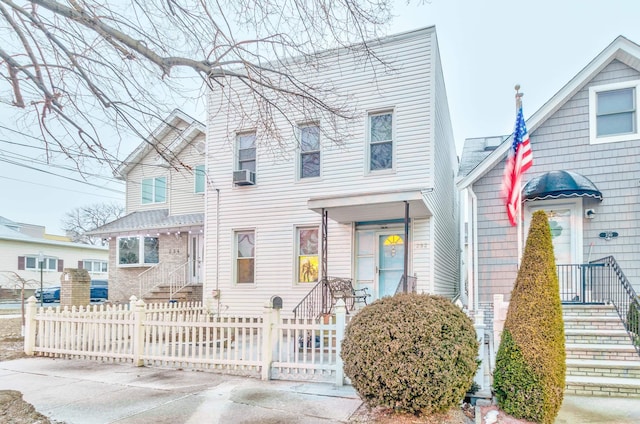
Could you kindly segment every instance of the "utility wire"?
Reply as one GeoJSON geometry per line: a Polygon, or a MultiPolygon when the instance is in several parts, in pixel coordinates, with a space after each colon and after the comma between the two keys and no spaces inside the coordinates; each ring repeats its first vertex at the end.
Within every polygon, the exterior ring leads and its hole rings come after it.
{"type": "Polygon", "coordinates": [[[101,195],[97,195],[96,193],[92,193],[69,189],[61,187],[32,182],[32,181],[23,180],[4,176],[0,176],[0,178],[14,181],[24,183],[36,185],[41,187],[45,187],[62,190],[69,192],[73,192],[83,194],[98,196],[102,198],[107,198],[117,200],[122,200],[121,198],[117,197],[101,195]]]}

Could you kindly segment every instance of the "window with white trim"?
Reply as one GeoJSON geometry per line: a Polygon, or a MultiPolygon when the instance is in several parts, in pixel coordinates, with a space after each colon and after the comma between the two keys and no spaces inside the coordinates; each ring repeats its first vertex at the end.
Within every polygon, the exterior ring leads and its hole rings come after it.
{"type": "Polygon", "coordinates": [[[317,282],[319,269],[318,240],[318,228],[296,228],[296,256],[297,282],[302,283],[317,282]]]}
{"type": "Polygon", "coordinates": [[[141,195],[142,204],[162,203],[166,202],[166,177],[156,177],[154,178],[143,179],[141,186],[142,186],[141,195]]]}
{"type": "Polygon", "coordinates": [[[159,241],[157,237],[133,236],[131,237],[119,237],[117,247],[118,266],[136,266],[151,265],[159,263],[159,241]]]}
{"type": "Polygon", "coordinates": [[[108,262],[103,260],[82,260],[82,269],[87,270],[90,274],[101,273],[108,273],[108,262]]]}
{"type": "Polygon", "coordinates": [[[235,234],[235,242],[234,240],[236,255],[236,273],[235,280],[237,284],[253,284],[255,281],[255,232],[252,230],[247,230],[245,231],[236,231],[235,234]]]}
{"type": "Polygon", "coordinates": [[[385,111],[384,112],[370,113],[368,117],[368,132],[369,154],[369,170],[373,171],[393,168],[393,111],[385,111]]]}
{"type": "Polygon", "coordinates": [[[589,112],[590,140],[592,144],[630,140],[638,138],[638,128],[637,97],[639,81],[633,81],[589,87],[589,112]]]}
{"type": "Polygon", "coordinates": [[[320,130],[319,126],[314,124],[299,127],[300,160],[299,164],[300,170],[299,177],[301,178],[319,177],[320,175],[321,158],[320,153],[320,130]]]}
{"type": "Polygon", "coordinates": [[[58,267],[62,265],[62,261],[55,257],[49,257],[45,256],[40,264],[40,255],[26,255],[18,258],[19,262],[18,270],[23,270],[38,271],[41,269],[46,272],[50,271],[57,272],[62,270],[58,267]]]}
{"type": "Polygon", "coordinates": [[[206,181],[205,165],[197,165],[194,170],[194,178],[195,182],[194,191],[196,193],[205,193],[206,181]]]}
{"type": "Polygon", "coordinates": [[[248,170],[254,172],[256,171],[256,132],[250,132],[248,133],[241,133],[237,134],[236,139],[238,154],[238,159],[237,170],[248,170]]]}

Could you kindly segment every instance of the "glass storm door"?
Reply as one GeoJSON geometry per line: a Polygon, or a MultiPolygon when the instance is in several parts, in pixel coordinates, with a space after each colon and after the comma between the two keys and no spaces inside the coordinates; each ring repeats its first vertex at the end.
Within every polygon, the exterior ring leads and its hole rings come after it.
{"type": "Polygon", "coordinates": [[[193,284],[201,284],[202,282],[201,276],[202,270],[202,262],[204,254],[204,249],[203,234],[191,234],[189,237],[189,261],[188,265],[189,281],[193,284]]]}
{"type": "Polygon", "coordinates": [[[404,252],[405,246],[402,234],[378,234],[378,264],[377,268],[378,280],[378,296],[381,297],[394,295],[403,273],[404,261],[404,252]]]}

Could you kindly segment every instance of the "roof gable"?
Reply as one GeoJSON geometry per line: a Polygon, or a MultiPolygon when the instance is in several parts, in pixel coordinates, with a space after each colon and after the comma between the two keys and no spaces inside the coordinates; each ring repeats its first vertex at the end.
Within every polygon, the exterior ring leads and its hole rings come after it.
{"type": "Polygon", "coordinates": [[[114,173],[116,177],[124,180],[130,171],[136,166],[151,152],[155,150],[162,154],[164,158],[175,158],[184,147],[197,136],[205,133],[205,126],[201,123],[180,110],[176,109],[125,159],[116,169],[114,173]],[[178,135],[173,139],[165,140],[171,131],[177,131],[178,135]],[[184,129],[179,128],[184,125],[184,129]]]}
{"type": "MultiPolygon", "coordinates": [[[[615,60],[619,61],[630,67],[640,71],[640,45],[633,42],[623,36],[619,36],[576,75],[526,121],[528,132],[531,134],[564,105],[570,99],[596,76],[609,64],[615,60]]],[[[492,152],[474,166],[470,162],[466,164],[467,168],[465,173],[460,173],[461,177],[456,184],[459,190],[466,188],[483,176],[503,160],[513,140],[513,135],[510,135],[492,152]]]]}

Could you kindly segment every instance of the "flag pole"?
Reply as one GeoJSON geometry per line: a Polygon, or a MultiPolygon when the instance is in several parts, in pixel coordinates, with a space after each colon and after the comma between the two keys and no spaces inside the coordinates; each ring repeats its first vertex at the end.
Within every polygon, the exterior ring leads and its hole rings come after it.
{"type": "MultiPolygon", "coordinates": [[[[517,268],[519,269],[522,257],[522,250],[523,240],[521,218],[521,189],[520,184],[518,184],[517,201],[516,206],[517,216],[516,220],[517,230],[517,268]]],[[[519,93],[520,87],[519,83],[514,86],[516,92],[515,96],[516,110],[517,115],[522,105],[522,99],[523,93],[519,93]]]]}

